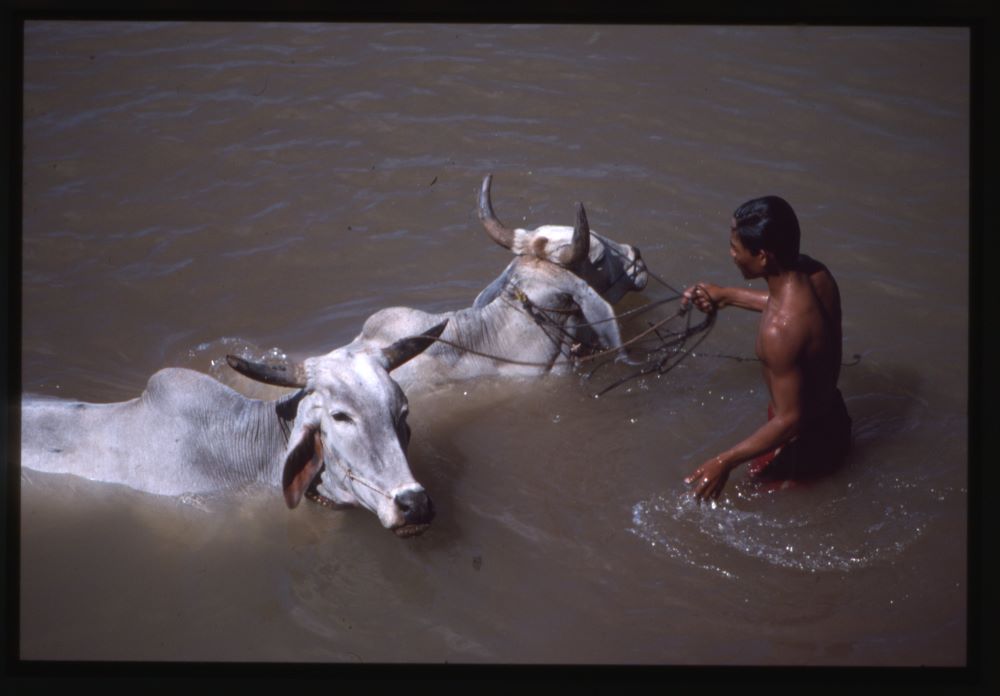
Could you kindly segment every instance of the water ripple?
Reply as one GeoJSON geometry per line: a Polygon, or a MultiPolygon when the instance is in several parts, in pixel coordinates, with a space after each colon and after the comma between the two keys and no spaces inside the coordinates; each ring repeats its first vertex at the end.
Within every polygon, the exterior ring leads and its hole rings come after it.
{"type": "MultiPolygon", "coordinates": [[[[742,491],[736,494],[741,500],[699,506],[685,493],[658,496],[633,504],[631,525],[626,530],[649,544],[650,548],[675,560],[729,577],[736,577],[725,565],[726,551],[770,565],[806,572],[849,572],[892,563],[923,536],[934,520],[934,512],[925,505],[914,505],[911,500],[900,502],[899,496],[889,495],[863,500],[862,488],[849,485],[847,493],[813,504],[814,500],[801,500],[801,509],[790,509],[787,499],[779,502],[765,494],[742,491]]],[[[964,498],[965,492],[959,489],[930,487],[930,491],[940,506],[954,505],[954,498],[964,498]]],[[[919,483],[908,481],[907,488],[919,487],[919,483]]]]}

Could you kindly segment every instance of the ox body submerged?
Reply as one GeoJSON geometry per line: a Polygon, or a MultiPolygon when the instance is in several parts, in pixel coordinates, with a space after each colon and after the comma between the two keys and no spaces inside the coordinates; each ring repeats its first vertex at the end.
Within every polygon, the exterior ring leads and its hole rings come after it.
{"type": "Polygon", "coordinates": [[[230,356],[230,365],[253,379],[299,390],[276,400],[251,400],[203,373],[181,368],[167,368],[154,373],[141,396],[125,402],[97,404],[51,398],[24,397],[21,406],[21,464],[25,468],[120,484],[153,494],[170,495],[212,492],[257,482],[281,486],[287,505],[294,509],[305,495],[327,505],[361,506],[375,513],[384,526],[405,537],[423,531],[435,515],[430,498],[410,472],[405,452],[410,436],[405,395],[389,374],[425,349],[444,328],[443,323],[418,336],[404,338],[383,349],[371,350],[343,347],[288,368],[260,365],[230,356]]]}
{"type": "Polygon", "coordinates": [[[409,437],[405,388],[478,377],[527,376],[566,370],[581,346],[624,351],[612,303],[645,287],[648,274],[638,249],[591,232],[583,206],[578,204],[575,226],[544,225],[533,230],[505,228],[492,211],[489,174],[481,184],[478,216],[492,239],[516,255],[504,271],[477,296],[471,307],[438,315],[403,307],[386,308],[370,316],[353,343],[290,368],[254,364],[229,356],[229,365],[253,379],[299,390],[275,401],[249,399],[203,373],[172,367],[154,373],[141,397],[122,403],[96,404],[37,397],[22,398],[21,465],[43,472],[67,473],[162,495],[207,493],[257,482],[280,486],[289,507],[296,507],[304,495],[325,505],[361,506],[375,513],[384,526],[405,537],[424,530],[434,515],[430,498],[410,472],[405,452],[409,437]]]}
{"type": "Polygon", "coordinates": [[[493,241],[516,254],[505,270],[476,297],[471,307],[436,315],[408,307],[392,307],[378,311],[367,320],[352,346],[385,346],[405,335],[418,333],[442,321],[449,322],[441,339],[393,375],[404,389],[469,378],[530,376],[567,370],[581,347],[600,346],[609,351],[624,350],[613,305],[628,293],[644,289],[649,276],[638,248],[611,240],[591,231],[583,205],[578,203],[575,226],[545,225],[531,230],[504,226],[493,211],[490,193],[492,174],[483,179],[478,201],[479,218],[493,241]]]}

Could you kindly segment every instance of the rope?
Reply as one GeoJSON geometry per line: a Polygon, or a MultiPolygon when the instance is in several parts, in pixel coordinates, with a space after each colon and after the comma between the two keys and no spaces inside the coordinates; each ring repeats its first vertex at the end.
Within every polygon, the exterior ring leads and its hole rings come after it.
{"type": "MultiPolygon", "coordinates": [[[[394,500],[392,496],[374,484],[359,476],[347,465],[341,462],[339,458],[335,458],[335,462],[345,472],[345,477],[362,485],[391,501],[394,500]]],[[[317,495],[310,495],[307,491],[307,497],[315,501],[325,505],[322,499],[317,495]]],[[[326,460],[324,456],[324,467],[326,460]]]]}
{"type": "Polygon", "coordinates": [[[355,481],[392,501],[393,499],[389,494],[363,478],[357,475],[348,467],[341,465],[345,470],[347,475],[351,480],[355,481]]]}
{"type": "MultiPolygon", "coordinates": [[[[486,358],[500,362],[518,365],[534,367],[544,367],[550,364],[546,362],[542,362],[522,361],[486,353],[475,350],[440,337],[430,339],[432,340],[447,345],[473,355],[486,358]]],[[[423,337],[425,340],[430,337],[423,337]]]]}
{"type": "MultiPolygon", "coordinates": [[[[760,359],[756,357],[749,357],[718,353],[699,353],[697,357],[708,357],[733,360],[739,362],[760,362],[760,359]]],[[[863,355],[856,353],[852,355],[852,362],[841,362],[841,367],[852,367],[857,366],[861,361],[863,355]]]]}
{"type": "MultiPolygon", "coordinates": [[[[692,326],[690,307],[682,307],[672,315],[653,323],[645,330],[622,344],[635,349],[638,343],[651,334],[655,335],[656,344],[654,348],[637,347],[646,351],[646,362],[648,366],[613,382],[594,395],[599,397],[628,382],[653,373],[664,374],[676,367],[707,337],[714,325],[716,317],[715,312],[709,315],[699,324],[692,326]],[[675,332],[662,333],[661,329],[670,322],[686,315],[687,320],[683,329],[675,332]],[[693,336],[701,334],[693,345],[686,347],[687,341],[693,336]]],[[[618,315],[617,319],[629,318],[649,311],[667,303],[677,301],[683,297],[683,293],[654,272],[646,268],[647,277],[655,281],[672,293],[670,296],[618,315]]],[[[606,361],[595,366],[584,378],[591,380],[597,371],[612,361],[606,361]]],[[[620,252],[610,247],[606,247],[613,253],[623,256],[620,252]]],[[[638,261],[634,259],[626,272],[638,261]]]]}
{"type": "MultiPolygon", "coordinates": [[[[716,314],[707,315],[705,320],[693,327],[690,324],[690,314],[688,314],[688,322],[684,331],[680,333],[672,340],[663,340],[659,348],[648,351],[650,355],[655,353],[662,354],[661,358],[648,367],[641,369],[610,384],[594,396],[599,397],[616,388],[628,382],[656,372],[662,375],[678,366],[708,335],[715,322],[716,314]],[[685,344],[690,337],[700,333],[694,344],[686,347],[685,344]]],[[[586,378],[591,378],[598,368],[603,367],[605,363],[596,367],[586,378]]],[[[656,329],[655,325],[650,330],[656,329]]]]}
{"type": "MultiPolygon", "coordinates": [[[[588,380],[592,379],[599,369],[618,360],[624,349],[645,351],[646,359],[641,363],[647,366],[613,382],[594,395],[599,397],[616,388],[633,380],[655,373],[662,375],[675,368],[707,338],[715,324],[717,312],[708,313],[704,320],[692,326],[690,306],[681,308],[671,315],[649,324],[648,328],[614,348],[602,350],[587,346],[593,350],[584,356],[576,354],[582,346],[571,333],[550,315],[577,314],[577,309],[548,308],[536,306],[520,288],[515,287],[509,292],[516,305],[502,295],[501,299],[516,311],[524,311],[559,349],[559,355],[578,366],[603,359],[583,377],[588,380]],[[682,317],[686,317],[685,327],[678,331],[660,332],[668,323],[682,317]],[[646,348],[639,343],[654,335],[655,346],[646,348]],[[685,345],[695,335],[697,339],[692,345],[685,345]]],[[[646,267],[647,276],[670,291],[672,295],[654,301],[607,319],[578,323],[581,328],[637,316],[682,298],[684,294],[646,267]]],[[[557,358],[547,362],[517,360],[476,350],[437,336],[433,340],[472,355],[507,364],[551,369],[557,358]]],[[[609,287],[615,287],[638,263],[637,256],[627,264],[620,275],[609,287]]],[[[745,361],[758,361],[760,359],[721,354],[702,354],[698,357],[714,357],[745,361]]],[[[383,495],[388,495],[348,471],[348,475],[383,495]]],[[[852,363],[840,363],[844,366],[855,366],[861,361],[861,354],[854,354],[852,363]]],[[[624,258],[618,250],[606,245],[605,250],[624,258]]]]}
{"type": "MultiPolygon", "coordinates": [[[[549,308],[536,306],[520,288],[512,287],[509,296],[517,303],[511,302],[505,295],[500,298],[512,309],[525,312],[559,349],[559,355],[577,366],[601,360],[585,377],[589,381],[600,368],[617,360],[624,349],[637,349],[646,351],[648,364],[654,355],[659,357],[648,367],[618,380],[597,393],[598,397],[627,382],[653,372],[664,373],[674,368],[702,342],[714,325],[715,314],[708,315],[704,321],[693,326],[688,308],[682,308],[673,314],[650,324],[648,328],[614,348],[598,350],[593,345],[586,355],[577,354],[582,347],[574,335],[565,329],[562,323],[554,319],[551,315],[577,314],[577,309],[549,308]],[[680,332],[660,332],[668,323],[687,315],[686,327],[680,332]],[[656,348],[648,348],[638,345],[652,335],[655,336],[656,348]],[[694,345],[685,348],[686,340],[697,334],[702,334],[694,345]]],[[[683,294],[647,268],[646,275],[671,291],[672,295],[606,319],[576,324],[581,327],[595,326],[608,321],[618,321],[648,312],[667,303],[679,300],[683,294]]],[[[433,340],[470,354],[507,364],[551,369],[558,357],[546,362],[519,360],[478,351],[437,336],[433,340]]],[[[611,287],[621,281],[639,262],[637,257],[629,262],[611,287]]],[[[605,248],[613,254],[624,255],[610,247],[605,248]]]]}

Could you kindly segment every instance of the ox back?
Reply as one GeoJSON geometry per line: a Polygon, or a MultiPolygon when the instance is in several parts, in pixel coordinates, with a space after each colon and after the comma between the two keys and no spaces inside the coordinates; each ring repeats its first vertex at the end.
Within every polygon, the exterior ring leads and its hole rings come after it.
{"type": "Polygon", "coordinates": [[[288,422],[278,415],[291,396],[275,402],[249,399],[206,375],[182,368],[167,368],[152,375],[142,396],[125,402],[98,404],[47,398],[26,397],[22,401],[21,464],[28,469],[57,473],[70,473],[93,480],[117,483],[155,494],[203,493],[254,482],[280,484],[280,456],[284,448],[288,422]]]}

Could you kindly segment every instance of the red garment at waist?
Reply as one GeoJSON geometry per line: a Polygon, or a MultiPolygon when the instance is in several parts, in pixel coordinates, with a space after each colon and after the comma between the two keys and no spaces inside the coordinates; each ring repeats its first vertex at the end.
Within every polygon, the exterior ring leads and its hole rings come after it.
{"type": "MultiPolygon", "coordinates": [[[[753,459],[748,466],[751,476],[766,482],[800,481],[818,478],[832,473],[843,463],[850,446],[852,421],[838,389],[835,405],[826,417],[814,421],[802,429],[795,438],[753,459]]],[[[768,422],[774,417],[773,406],[768,405],[768,422]]]]}

